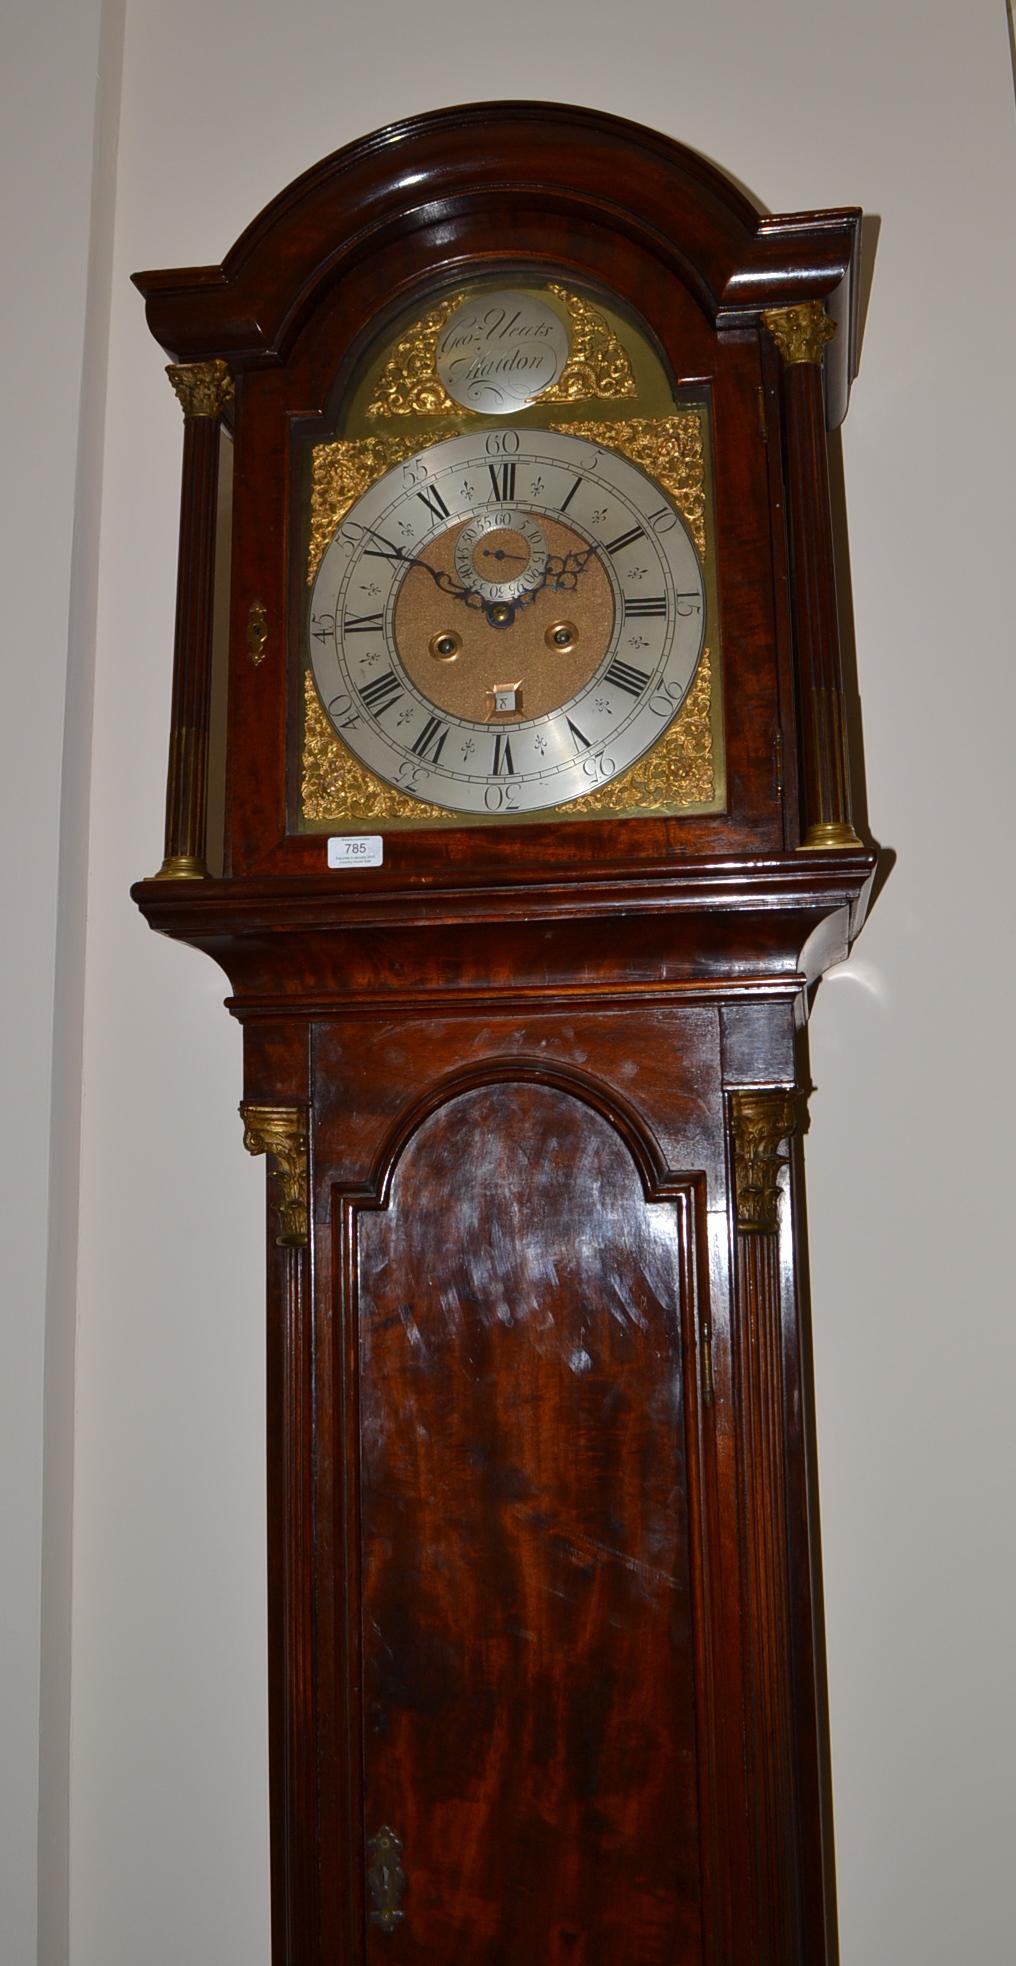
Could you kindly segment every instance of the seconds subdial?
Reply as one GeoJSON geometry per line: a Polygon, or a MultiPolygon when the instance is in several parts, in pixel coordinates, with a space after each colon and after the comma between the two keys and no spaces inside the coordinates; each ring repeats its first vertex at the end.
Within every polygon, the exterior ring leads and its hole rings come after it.
{"type": "Polygon", "coordinates": [[[513,603],[538,589],[545,578],[548,559],[547,537],[534,519],[524,512],[504,509],[472,519],[459,533],[454,552],[454,566],[459,579],[489,602],[513,603]]]}

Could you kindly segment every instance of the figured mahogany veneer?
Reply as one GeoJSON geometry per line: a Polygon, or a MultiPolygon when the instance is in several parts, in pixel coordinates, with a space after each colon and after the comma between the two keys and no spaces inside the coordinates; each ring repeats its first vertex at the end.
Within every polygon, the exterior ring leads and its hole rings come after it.
{"type": "MultiPolygon", "coordinates": [[[[271,204],[218,267],[138,276],[154,333],[181,363],[226,362],[236,388],[228,780],[223,878],[140,882],[133,894],[152,925],[221,963],[243,1026],[247,1144],[267,1154],[269,1583],[273,1962],[293,1966],[834,1966],[803,1276],[794,1231],[803,1107],[798,1036],[815,979],[846,952],[863,919],[876,856],[852,841],[821,411],[838,421],[854,369],[856,212],[764,219],[716,169],[664,138],[587,110],[495,103],[423,117],[336,153],[271,204]],[[676,377],[707,384],[712,407],[728,799],[722,814],[392,833],[382,869],[328,875],[321,840],[287,830],[286,792],[298,675],[293,431],[326,430],[369,336],[413,298],[474,269],[529,269],[606,287],[646,322],[676,377]],[[840,331],[806,376],[785,370],[763,313],[821,301],[840,331]],[[245,630],[254,599],[267,609],[265,660],[251,664],[245,630]]],[[[178,661],[199,707],[208,628],[182,569],[178,661]]],[[[202,816],[178,796],[173,824],[198,858],[202,816]]],[[[203,553],[214,497],[200,482],[203,553]]]]}

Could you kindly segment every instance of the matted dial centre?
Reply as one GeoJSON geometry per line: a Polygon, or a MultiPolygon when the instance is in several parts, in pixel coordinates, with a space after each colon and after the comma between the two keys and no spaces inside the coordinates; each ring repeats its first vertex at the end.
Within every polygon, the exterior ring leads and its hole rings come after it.
{"type": "MultiPolygon", "coordinates": [[[[506,625],[493,626],[484,607],[450,600],[423,568],[409,567],[401,582],[391,622],[397,656],[414,685],[436,708],[460,719],[489,722],[494,695],[509,680],[517,692],[518,713],[531,720],[555,711],[587,685],[602,662],[615,629],[615,601],[610,579],[598,555],[588,553],[588,542],[565,524],[546,518],[539,529],[543,555],[566,561],[569,555],[581,557],[583,571],[572,577],[566,600],[569,632],[565,645],[553,643],[553,631],[562,621],[564,596],[548,578],[524,601],[504,604],[511,615],[506,625]],[[435,659],[439,646],[453,629],[461,643],[454,661],[435,659]]],[[[460,529],[450,528],[427,543],[426,556],[429,565],[458,579],[461,541],[471,533],[470,554],[492,540],[501,551],[501,540],[519,536],[519,528],[483,516],[460,529]]]]}

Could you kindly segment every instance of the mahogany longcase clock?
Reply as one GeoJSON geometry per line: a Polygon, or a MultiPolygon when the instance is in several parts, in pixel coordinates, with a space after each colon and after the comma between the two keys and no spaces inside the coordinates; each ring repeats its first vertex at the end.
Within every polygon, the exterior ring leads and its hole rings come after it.
{"type": "Polygon", "coordinates": [[[164,865],[133,891],[150,924],[218,959],[244,1032],[244,1141],[268,1160],[269,1554],[273,1962],[284,1966],[816,1966],[830,1957],[832,1914],[802,1268],[795,1246],[800,1031],[813,982],[859,929],[875,861],[851,824],[825,447],[854,373],[858,213],[762,217],[718,170],[665,137],[584,109],[496,102],[419,117],[338,152],[281,193],[216,267],[136,276],[185,412],[182,533],[164,865]],[[225,654],[216,655],[217,486],[226,442],[234,465],[225,654]]]}

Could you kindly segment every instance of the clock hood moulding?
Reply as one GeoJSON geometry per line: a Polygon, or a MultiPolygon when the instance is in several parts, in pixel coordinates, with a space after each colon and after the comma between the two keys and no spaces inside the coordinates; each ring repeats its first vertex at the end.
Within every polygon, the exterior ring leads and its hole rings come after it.
{"type": "Polygon", "coordinates": [[[282,359],[326,284],[409,226],[429,226],[465,214],[496,216],[506,201],[525,199],[528,210],[551,209],[578,196],[589,222],[622,230],[678,273],[713,324],[728,329],[756,326],[763,311],[813,300],[821,301],[839,329],[823,363],[828,425],[842,421],[857,363],[859,210],[852,208],[784,216],[761,214],[732,180],[696,152],[659,133],[601,112],[565,105],[505,101],[466,105],[404,120],[343,147],[296,179],[243,232],[220,266],[137,273],[151,331],[172,358],[185,363],[223,356],[234,372],[282,359]]]}

